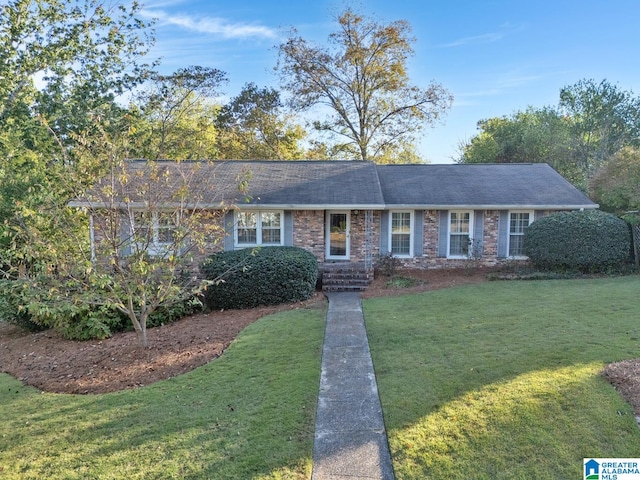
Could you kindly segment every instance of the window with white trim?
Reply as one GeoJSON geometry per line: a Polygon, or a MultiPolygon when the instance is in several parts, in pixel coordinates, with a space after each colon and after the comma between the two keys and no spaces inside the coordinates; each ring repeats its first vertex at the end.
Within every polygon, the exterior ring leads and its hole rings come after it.
{"type": "Polygon", "coordinates": [[[456,257],[460,258],[469,256],[469,250],[472,239],[471,236],[471,226],[473,222],[473,212],[469,211],[451,211],[449,214],[449,257],[456,257]]]}
{"type": "Polygon", "coordinates": [[[175,212],[164,212],[134,211],[132,218],[132,224],[133,228],[132,237],[139,247],[146,249],[150,255],[156,255],[161,253],[175,243],[175,237],[177,225],[175,212]]]}
{"type": "Polygon", "coordinates": [[[532,222],[534,217],[533,212],[510,212],[509,217],[509,240],[508,257],[524,257],[523,250],[523,242],[525,230],[532,222]]]}
{"type": "Polygon", "coordinates": [[[252,212],[238,212],[236,215],[236,244],[239,246],[264,245],[282,245],[283,233],[283,213],[279,211],[256,211],[252,212]]]}
{"type": "Polygon", "coordinates": [[[390,238],[389,243],[390,247],[390,251],[393,256],[404,257],[408,257],[412,256],[413,220],[413,212],[409,211],[391,211],[391,219],[390,238]]]}

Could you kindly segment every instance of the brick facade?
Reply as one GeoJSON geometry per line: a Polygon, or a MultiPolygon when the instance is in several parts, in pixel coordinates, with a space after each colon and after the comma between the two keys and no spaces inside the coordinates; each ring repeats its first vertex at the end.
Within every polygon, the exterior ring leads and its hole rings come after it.
{"type": "Polygon", "coordinates": [[[325,216],[324,211],[316,210],[293,211],[293,246],[301,247],[311,252],[317,258],[319,262],[324,262],[325,258],[325,216]]]}
{"type": "MultiPolygon", "coordinates": [[[[427,210],[423,212],[422,255],[399,259],[403,267],[425,269],[434,268],[461,268],[473,262],[478,265],[493,266],[513,260],[498,257],[498,236],[500,211],[494,210],[483,211],[483,252],[481,257],[473,259],[463,258],[447,258],[438,255],[439,221],[439,210],[427,210]]],[[[291,212],[293,224],[291,244],[308,250],[323,264],[326,260],[326,210],[297,210],[291,212]]],[[[350,261],[356,263],[364,262],[366,254],[366,212],[353,210],[350,214],[350,261]]],[[[210,254],[224,249],[226,244],[228,249],[232,243],[232,225],[226,226],[227,236],[226,241],[219,235],[225,228],[223,215],[212,216],[210,220],[218,225],[218,238],[208,243],[204,251],[194,252],[199,262],[210,254]]],[[[372,250],[371,252],[374,262],[380,253],[381,215],[383,211],[373,211],[372,231],[370,236],[372,250]]],[[[93,241],[97,244],[106,239],[100,233],[105,227],[105,218],[94,217],[93,241]]],[[[414,224],[421,223],[416,220],[414,224]]]]}
{"type": "MultiPolygon", "coordinates": [[[[493,266],[505,263],[508,259],[498,258],[497,249],[499,221],[499,211],[491,210],[484,211],[484,223],[482,243],[483,247],[483,255],[477,259],[438,257],[439,220],[439,210],[428,210],[424,213],[423,222],[424,226],[423,237],[423,255],[399,259],[403,267],[424,269],[433,268],[460,268],[469,265],[472,261],[484,266],[493,266]]],[[[325,225],[326,211],[294,211],[293,238],[293,245],[307,249],[317,257],[320,263],[325,262],[326,248],[326,230],[325,225]]],[[[350,262],[363,262],[365,258],[365,211],[352,211],[350,215],[350,262]]],[[[372,253],[374,260],[380,255],[380,237],[381,211],[373,211],[373,218],[372,253]]]]}

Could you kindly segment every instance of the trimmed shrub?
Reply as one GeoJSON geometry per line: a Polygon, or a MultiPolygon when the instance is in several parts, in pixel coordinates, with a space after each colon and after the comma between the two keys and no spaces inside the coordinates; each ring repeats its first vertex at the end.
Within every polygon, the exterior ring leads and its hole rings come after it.
{"type": "Polygon", "coordinates": [[[310,297],[315,289],[318,272],[317,260],[309,251],[296,247],[262,247],[258,249],[248,249],[218,253],[210,256],[200,267],[205,278],[213,281],[223,279],[207,288],[204,295],[204,302],[211,310],[222,309],[252,308],[263,305],[273,305],[304,300],[310,297]]]}
{"type": "Polygon", "coordinates": [[[0,280],[0,318],[10,323],[16,324],[30,331],[38,331],[50,328],[54,329],[67,339],[76,340],[103,339],[109,337],[113,331],[121,328],[123,318],[121,314],[114,309],[99,307],[80,302],[76,302],[53,289],[46,291],[39,287],[35,280],[0,280]]]}
{"type": "Polygon", "coordinates": [[[0,320],[17,325],[29,331],[34,332],[41,331],[48,328],[33,321],[25,305],[28,301],[30,288],[28,282],[21,280],[0,279],[0,320]]]}
{"type": "MultiPolygon", "coordinates": [[[[34,280],[20,279],[16,280],[0,279],[0,320],[8,322],[34,332],[50,328],[54,329],[67,339],[76,340],[104,339],[119,331],[133,330],[133,326],[128,317],[114,307],[103,305],[94,305],[66,295],[56,289],[45,290],[34,280]]],[[[147,328],[171,323],[181,318],[201,311],[203,306],[200,300],[195,297],[172,305],[159,307],[147,318],[147,328]]]]}
{"type": "Polygon", "coordinates": [[[532,223],[527,229],[524,236],[524,252],[536,268],[544,270],[594,272],[602,272],[620,267],[630,260],[631,237],[628,225],[622,220],[610,214],[597,210],[586,210],[584,211],[559,212],[544,217],[532,223]]]}

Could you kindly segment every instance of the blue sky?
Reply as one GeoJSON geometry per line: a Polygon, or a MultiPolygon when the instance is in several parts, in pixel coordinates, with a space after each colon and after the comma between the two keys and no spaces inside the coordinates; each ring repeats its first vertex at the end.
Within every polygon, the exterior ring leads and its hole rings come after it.
{"type": "MultiPolygon", "coordinates": [[[[432,79],[440,83],[454,95],[454,105],[439,125],[425,130],[419,145],[420,154],[432,163],[451,163],[458,151],[458,145],[476,134],[478,119],[507,115],[530,106],[557,105],[559,90],[584,78],[606,79],[620,88],[640,95],[640,24],[640,0],[474,0],[362,0],[353,4],[358,11],[383,23],[406,19],[413,29],[415,55],[408,60],[411,84],[426,87],[432,79]]],[[[337,28],[333,18],[347,6],[339,0],[240,0],[150,0],[145,3],[144,15],[157,18],[156,31],[157,42],[152,52],[153,57],[161,57],[161,70],[166,73],[191,65],[214,67],[226,72],[230,81],[221,92],[228,98],[237,95],[245,83],[252,82],[261,87],[280,87],[274,71],[277,57],[276,48],[289,27],[294,26],[304,39],[325,45],[329,33],[337,28]]]]}

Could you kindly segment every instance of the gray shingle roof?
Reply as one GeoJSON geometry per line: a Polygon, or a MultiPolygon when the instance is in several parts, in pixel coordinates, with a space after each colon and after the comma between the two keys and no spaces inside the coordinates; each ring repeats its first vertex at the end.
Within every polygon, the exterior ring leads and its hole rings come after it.
{"type": "Polygon", "coordinates": [[[249,199],[248,204],[296,208],[341,208],[358,207],[383,208],[384,202],[375,165],[371,162],[351,161],[229,161],[218,163],[216,169],[219,187],[224,189],[226,198],[230,198],[233,194],[237,196],[237,177],[244,171],[249,172],[248,191],[249,199]]]}
{"type": "Polygon", "coordinates": [[[387,207],[402,206],[412,206],[430,208],[482,207],[487,208],[522,207],[543,208],[595,208],[597,205],[567,181],[547,164],[537,163],[533,164],[473,164],[437,165],[378,165],[378,172],[387,207]]]}
{"type": "MultiPolygon", "coordinates": [[[[188,178],[189,195],[199,206],[212,208],[221,204],[286,209],[377,209],[406,207],[428,209],[478,208],[483,209],[517,208],[558,209],[595,208],[595,204],[546,164],[382,165],[361,161],[223,161],[219,162],[158,162],[158,175],[164,179],[161,187],[156,187],[155,202],[169,204],[175,200],[174,191],[184,184],[181,179],[188,178]],[[246,195],[239,191],[238,184],[243,177],[249,182],[246,195]]],[[[130,179],[119,196],[136,204],[137,193],[148,179],[149,165],[142,161],[135,161],[125,164],[130,179]]],[[[82,206],[84,200],[71,202],[71,206],[82,206]]],[[[98,192],[102,185],[110,184],[104,181],[93,190],[98,192]]]]}

